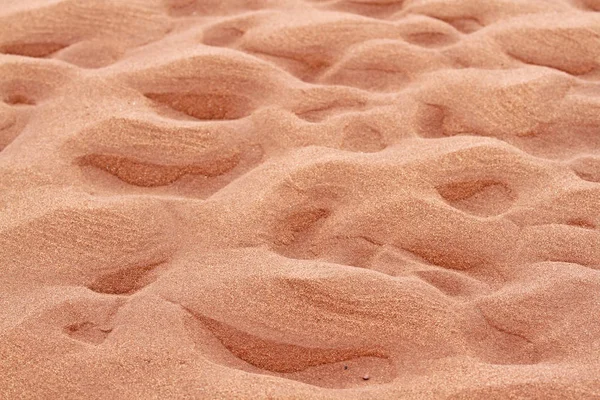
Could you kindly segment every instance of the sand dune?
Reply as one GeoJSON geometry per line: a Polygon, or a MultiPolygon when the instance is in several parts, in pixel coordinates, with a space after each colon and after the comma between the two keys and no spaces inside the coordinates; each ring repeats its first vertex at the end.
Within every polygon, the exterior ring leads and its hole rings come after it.
{"type": "Polygon", "coordinates": [[[2,0],[0,16],[0,398],[133,399],[162,398],[239,399],[565,399],[600,399],[600,43],[600,1],[584,0],[2,0]]]}

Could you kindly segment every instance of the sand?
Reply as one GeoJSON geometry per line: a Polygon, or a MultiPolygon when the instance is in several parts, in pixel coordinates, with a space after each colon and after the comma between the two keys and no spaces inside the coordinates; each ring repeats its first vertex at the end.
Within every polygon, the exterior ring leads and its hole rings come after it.
{"type": "Polygon", "coordinates": [[[0,0],[0,399],[600,399],[600,14],[597,0],[0,0]]]}

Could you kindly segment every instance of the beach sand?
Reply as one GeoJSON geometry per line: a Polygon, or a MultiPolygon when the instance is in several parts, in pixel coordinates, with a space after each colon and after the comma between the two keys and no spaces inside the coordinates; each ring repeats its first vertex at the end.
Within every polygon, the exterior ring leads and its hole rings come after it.
{"type": "Polygon", "coordinates": [[[597,0],[0,0],[0,399],[600,399],[600,14],[597,0]]]}

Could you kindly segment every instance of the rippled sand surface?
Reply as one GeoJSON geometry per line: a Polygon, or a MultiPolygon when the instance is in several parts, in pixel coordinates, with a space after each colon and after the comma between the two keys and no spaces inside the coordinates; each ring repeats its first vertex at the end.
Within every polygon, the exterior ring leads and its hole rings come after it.
{"type": "Polygon", "coordinates": [[[600,399],[600,17],[598,0],[0,0],[0,397],[6,399],[600,399]]]}

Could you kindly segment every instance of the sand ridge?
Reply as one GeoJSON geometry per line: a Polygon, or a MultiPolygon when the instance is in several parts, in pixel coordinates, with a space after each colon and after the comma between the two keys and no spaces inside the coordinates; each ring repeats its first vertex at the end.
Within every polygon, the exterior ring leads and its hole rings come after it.
{"type": "Polygon", "coordinates": [[[2,0],[0,15],[0,398],[399,399],[600,398],[600,246],[600,1],[593,0],[100,0],[2,0]]]}

